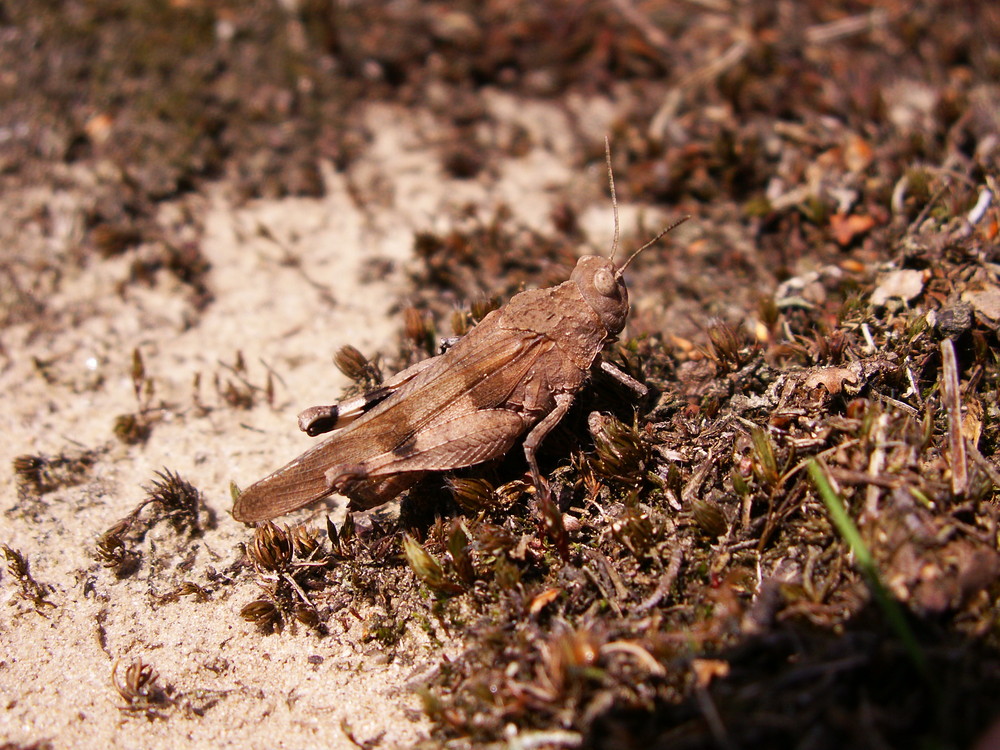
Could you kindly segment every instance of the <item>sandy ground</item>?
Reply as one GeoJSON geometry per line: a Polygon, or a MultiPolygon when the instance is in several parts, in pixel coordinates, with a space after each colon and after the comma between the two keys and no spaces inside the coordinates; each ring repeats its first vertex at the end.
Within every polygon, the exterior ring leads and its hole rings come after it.
{"type": "MultiPolygon", "coordinates": [[[[545,227],[555,196],[573,195],[595,244],[605,243],[612,229],[601,173],[575,174],[560,136],[572,115],[600,134],[611,110],[607,102],[577,102],[576,112],[532,107],[498,95],[489,98],[499,121],[519,121],[542,147],[474,182],[448,181],[432,146],[435,126],[432,117],[374,106],[367,117],[374,141],[348,177],[323,165],[328,194],[319,200],[293,199],[234,205],[224,184],[163,209],[161,223],[184,222],[187,211],[204,222],[203,251],[212,266],[208,280],[215,302],[198,315],[166,279],[151,288],[132,285],[119,292],[131,255],[96,261],[63,277],[48,301],[47,318],[0,330],[0,388],[6,395],[0,417],[0,540],[26,556],[35,580],[52,589],[41,615],[17,597],[17,580],[6,570],[0,579],[0,697],[0,740],[19,743],[51,740],[56,747],[350,747],[342,722],[361,740],[380,738],[388,747],[412,744],[427,732],[412,688],[435,665],[438,647],[421,643],[417,627],[407,634],[414,660],[389,659],[351,618],[331,622],[331,635],[322,638],[302,628],[267,637],[241,618],[238,610],[255,596],[255,585],[245,573],[235,586],[214,587],[210,575],[235,563],[252,532],[229,517],[231,479],[245,486],[304,449],[311,441],[294,427],[300,408],[337,399],[347,380],[330,364],[333,351],[349,342],[368,354],[393,350],[415,230],[447,230],[461,206],[472,204],[488,217],[499,203],[509,203],[525,226],[545,227]],[[122,581],[95,560],[95,538],[140,502],[156,471],[166,466],[199,488],[218,523],[199,538],[183,541],[161,523],[139,545],[143,560],[137,574],[122,581]],[[98,450],[98,458],[83,483],[49,492],[33,503],[20,500],[10,467],[16,455],[73,452],[98,450]],[[127,715],[111,679],[116,661],[121,673],[136,657],[151,665],[182,699],[162,720],[127,715]],[[156,388],[154,400],[169,405],[145,445],[125,446],[112,435],[114,417],[137,409],[130,373],[133,349],[138,349],[156,388]],[[250,411],[225,407],[212,388],[213,375],[226,376],[239,351],[247,364],[247,380],[263,386],[267,366],[279,377],[273,408],[260,400],[250,411]],[[208,602],[159,600],[178,576],[214,592],[208,602]],[[193,408],[192,380],[201,373],[201,401],[213,408],[203,415],[193,408]]],[[[45,205],[49,227],[5,237],[7,251],[23,261],[65,253],[79,238],[80,219],[71,189],[64,194],[32,193],[4,197],[7,216],[26,217],[45,205]]]]}

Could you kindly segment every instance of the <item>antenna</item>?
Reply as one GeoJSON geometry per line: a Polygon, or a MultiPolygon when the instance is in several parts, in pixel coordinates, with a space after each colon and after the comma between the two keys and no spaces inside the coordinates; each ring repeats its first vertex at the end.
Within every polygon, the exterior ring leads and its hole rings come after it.
{"type": "Polygon", "coordinates": [[[620,278],[629,264],[643,251],[655,243],[668,233],[692,217],[688,215],[680,218],[662,230],[653,238],[643,245],[637,250],[616,270],[615,275],[616,279],[620,278]]]}
{"type": "Polygon", "coordinates": [[[619,216],[613,172],[609,138],[606,134],[605,139],[606,162],[614,217],[614,237],[610,256],[609,260],[613,261],[617,250],[620,234],[620,227],[619,216]]]}

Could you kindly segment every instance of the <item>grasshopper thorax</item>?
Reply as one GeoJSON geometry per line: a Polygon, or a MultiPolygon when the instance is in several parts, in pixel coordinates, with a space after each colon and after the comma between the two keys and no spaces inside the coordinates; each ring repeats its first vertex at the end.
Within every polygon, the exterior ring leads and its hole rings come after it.
{"type": "Polygon", "coordinates": [[[629,310],[628,293],[623,279],[613,261],[599,256],[585,256],[580,258],[571,276],[570,280],[576,284],[585,301],[598,315],[609,336],[615,336],[623,330],[629,310]]]}

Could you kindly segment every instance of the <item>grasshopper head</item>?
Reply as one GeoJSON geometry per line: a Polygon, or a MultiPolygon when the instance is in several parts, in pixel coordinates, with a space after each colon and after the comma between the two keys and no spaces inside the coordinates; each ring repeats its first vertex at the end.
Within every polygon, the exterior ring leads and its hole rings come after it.
{"type": "MultiPolygon", "coordinates": [[[[667,233],[690,217],[686,216],[674,222],[637,250],[620,266],[616,265],[613,260],[618,243],[618,231],[617,204],[615,204],[615,235],[610,260],[599,256],[585,256],[580,259],[571,276],[571,281],[576,283],[584,299],[599,316],[610,336],[615,336],[623,330],[629,310],[628,292],[623,279],[624,270],[639,254],[654,244],[667,233]]],[[[612,195],[614,199],[614,189],[612,181],[612,195]]]]}
{"type": "Polygon", "coordinates": [[[617,335],[624,328],[629,309],[628,292],[622,277],[613,261],[599,256],[583,256],[578,262],[569,280],[575,283],[587,304],[597,313],[610,336],[617,335]]]}

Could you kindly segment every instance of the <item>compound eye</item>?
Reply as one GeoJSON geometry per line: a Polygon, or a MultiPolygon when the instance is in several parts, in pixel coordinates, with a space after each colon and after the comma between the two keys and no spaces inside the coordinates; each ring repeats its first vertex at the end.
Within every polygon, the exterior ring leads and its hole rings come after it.
{"type": "Polygon", "coordinates": [[[603,296],[609,297],[614,296],[617,290],[617,281],[612,273],[605,269],[600,269],[595,272],[593,280],[593,285],[596,291],[603,296]]]}

